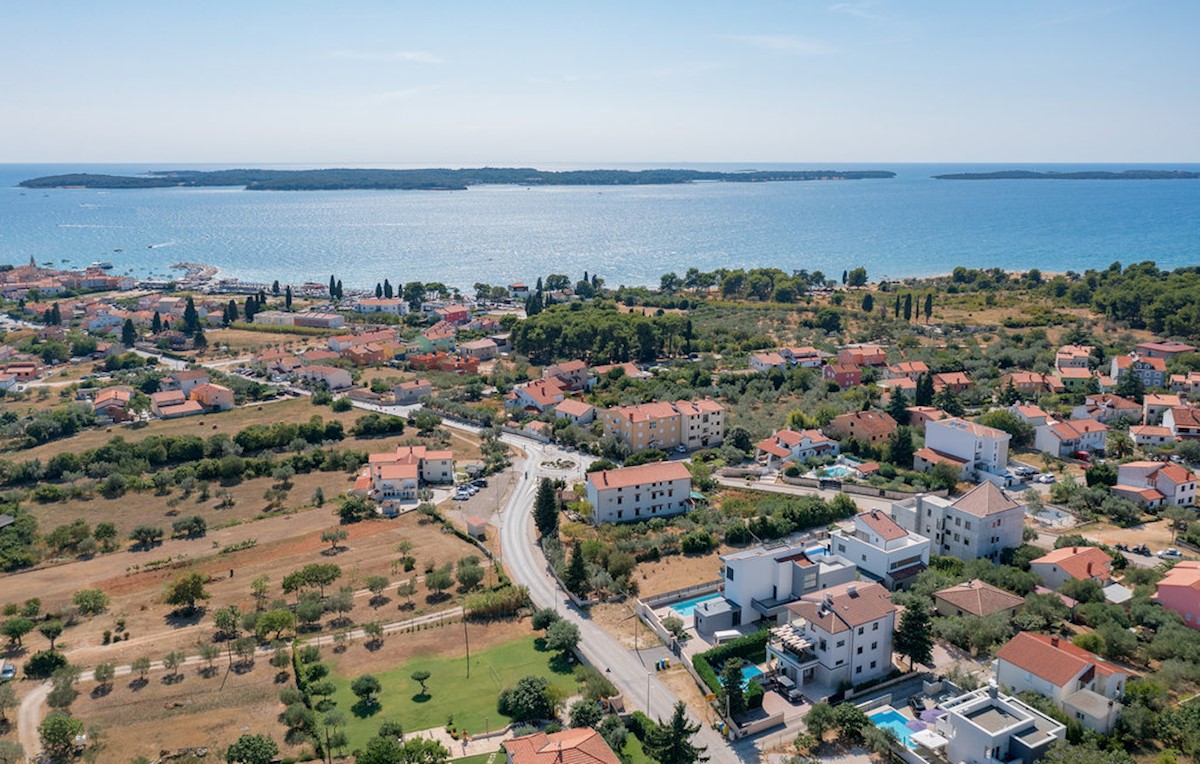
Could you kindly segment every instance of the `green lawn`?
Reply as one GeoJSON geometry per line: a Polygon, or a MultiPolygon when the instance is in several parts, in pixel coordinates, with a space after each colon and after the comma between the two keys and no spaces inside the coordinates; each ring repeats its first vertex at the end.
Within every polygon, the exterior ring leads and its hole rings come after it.
{"type": "Polygon", "coordinates": [[[655,764],[654,760],[649,757],[645,752],[641,741],[631,733],[627,737],[622,753],[623,755],[622,759],[630,764],[655,764]]]}
{"type": "Polygon", "coordinates": [[[505,753],[501,750],[496,752],[476,755],[452,760],[452,764],[502,764],[506,759],[505,753]]]}
{"type": "Polygon", "coordinates": [[[346,729],[352,747],[361,745],[376,732],[381,722],[391,719],[400,721],[407,732],[444,726],[452,714],[457,729],[479,734],[487,728],[494,730],[508,723],[509,719],[499,714],[496,707],[498,694],[525,675],[541,675],[569,696],[577,686],[570,669],[555,653],[536,650],[533,637],[524,637],[478,653],[472,653],[470,679],[466,677],[466,657],[429,657],[415,658],[396,668],[372,672],[382,685],[380,703],[367,714],[356,708],[357,699],[349,688],[354,677],[338,676],[332,677],[337,689],[334,699],[350,720],[346,729]],[[417,670],[429,671],[431,675],[427,682],[429,696],[419,696],[420,686],[409,677],[417,670]]]}

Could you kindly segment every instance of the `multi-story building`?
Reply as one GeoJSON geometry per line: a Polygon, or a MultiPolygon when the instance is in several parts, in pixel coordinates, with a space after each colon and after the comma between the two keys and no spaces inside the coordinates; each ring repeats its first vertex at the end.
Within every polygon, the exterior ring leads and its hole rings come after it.
{"type": "Polygon", "coordinates": [[[966,463],[965,472],[967,476],[982,479],[1004,481],[1008,459],[1008,449],[1011,436],[1004,431],[955,417],[943,420],[927,422],[925,426],[925,447],[937,453],[952,457],[966,463]]]}
{"type": "Polygon", "coordinates": [[[192,387],[188,399],[198,402],[208,411],[225,411],[233,409],[235,404],[235,397],[233,392],[230,388],[220,385],[206,382],[192,387]]]}
{"type": "Polygon", "coordinates": [[[1142,356],[1135,352],[1127,355],[1113,356],[1110,366],[1110,376],[1118,383],[1124,374],[1131,373],[1139,377],[1146,389],[1164,387],[1166,383],[1166,364],[1162,357],[1142,356]]]}
{"type": "Polygon", "coordinates": [[[839,351],[837,358],[838,363],[857,366],[887,366],[886,351],[883,347],[871,345],[860,345],[847,347],[839,351]]]}
{"type": "Polygon", "coordinates": [[[996,764],[1003,762],[1010,764],[1031,764],[1045,756],[1054,745],[1066,738],[1066,726],[1016,698],[1000,693],[996,686],[987,686],[939,704],[947,712],[936,721],[934,731],[948,742],[941,753],[947,761],[957,764],[996,764]]]}
{"type": "Polygon", "coordinates": [[[1056,590],[1068,580],[1094,580],[1103,587],[1111,583],[1112,558],[1102,549],[1092,546],[1073,546],[1056,549],[1030,562],[1030,569],[1048,588],[1056,590]]]}
{"type": "Polygon", "coordinates": [[[589,473],[586,485],[586,496],[592,508],[592,518],[595,523],[614,522],[630,522],[685,513],[691,508],[691,475],[684,463],[673,461],[651,463],[637,466],[589,473]]]}
{"type": "Polygon", "coordinates": [[[1200,398],[1200,371],[1190,371],[1184,374],[1171,374],[1168,381],[1168,389],[1173,393],[1186,395],[1191,401],[1200,398]]]}
{"type": "Polygon", "coordinates": [[[1163,426],[1169,429],[1175,439],[1180,440],[1191,440],[1200,439],[1200,410],[1189,407],[1179,407],[1170,409],[1163,414],[1163,426]]]}
{"type": "Polygon", "coordinates": [[[768,658],[775,658],[780,674],[801,688],[811,683],[834,688],[842,684],[856,685],[887,676],[892,670],[892,645],[897,607],[891,602],[888,590],[876,583],[850,582],[807,595],[787,606],[789,618],[787,623],[773,629],[767,647],[768,658]]]}
{"type": "Polygon", "coordinates": [[[1066,457],[1078,451],[1092,453],[1104,451],[1107,441],[1108,426],[1098,420],[1090,419],[1080,419],[1050,422],[1036,428],[1034,445],[1037,450],[1059,457],[1066,457]]]}
{"type": "Polygon", "coordinates": [[[209,383],[210,379],[209,372],[202,370],[184,370],[169,374],[160,381],[160,389],[164,391],[179,391],[186,397],[191,393],[192,389],[198,385],[209,383]]]}
{"type": "Polygon", "coordinates": [[[1135,345],[1135,352],[1143,357],[1164,359],[1162,360],[1169,361],[1182,354],[1195,352],[1198,348],[1181,342],[1173,341],[1166,341],[1162,342],[1145,342],[1135,345]]]}
{"type": "Polygon", "coordinates": [[[552,377],[531,381],[513,388],[508,402],[511,407],[532,410],[538,412],[545,412],[564,400],[567,390],[557,378],[552,377]]]}
{"type": "MultiPolygon", "coordinates": [[[[401,298],[385,298],[364,298],[356,301],[354,306],[355,312],[366,313],[380,313],[399,316],[403,316],[409,313],[409,303],[401,298]]],[[[256,322],[258,317],[256,313],[256,322]]]]}
{"type": "Polygon", "coordinates": [[[912,582],[913,578],[928,567],[931,540],[914,532],[904,530],[888,515],[878,508],[855,516],[853,534],[835,530],[831,535],[830,547],[833,552],[853,562],[862,572],[890,589],[900,588],[912,582]]]}
{"type": "Polygon", "coordinates": [[[1001,648],[996,655],[996,681],[1000,686],[1017,693],[1031,691],[1047,697],[1059,708],[1087,728],[1103,734],[1110,733],[1122,708],[1122,699],[1127,679],[1134,675],[1131,671],[1105,660],[1059,636],[1020,632],[1001,648]]]}
{"type": "Polygon", "coordinates": [[[834,382],[841,391],[860,385],[862,372],[861,367],[853,364],[833,363],[823,367],[823,376],[826,380],[834,382]]]}
{"type": "Polygon", "coordinates": [[[852,412],[835,417],[826,428],[831,436],[841,440],[853,438],[863,443],[878,445],[885,443],[897,427],[896,421],[886,412],[868,410],[852,412]]]}
{"type": "Polygon", "coordinates": [[[1055,365],[1057,369],[1070,368],[1087,368],[1091,354],[1094,350],[1094,346],[1072,345],[1068,344],[1059,348],[1056,354],[1055,365]]]}
{"type": "Polygon", "coordinates": [[[1163,416],[1168,409],[1184,406],[1185,405],[1178,394],[1158,394],[1150,393],[1143,396],[1142,418],[1141,423],[1147,425],[1156,425],[1161,424],[1163,416]]]}
{"type": "Polygon", "coordinates": [[[1196,497],[1197,476],[1181,465],[1169,462],[1137,461],[1119,465],[1117,483],[1111,488],[1114,494],[1128,498],[1145,507],[1170,506],[1194,506],[1196,497]]]}
{"type": "Polygon", "coordinates": [[[990,482],[984,482],[955,500],[933,496],[921,495],[892,504],[891,518],[903,529],[931,539],[932,553],[967,560],[982,558],[998,561],[1003,549],[1019,547],[1023,543],[1024,507],[1008,498],[1003,491],[990,482]]]}
{"type": "Polygon", "coordinates": [[[889,366],[886,373],[888,378],[906,378],[916,382],[921,375],[929,373],[930,369],[924,361],[906,361],[889,366]]]}
{"type": "Polygon", "coordinates": [[[693,613],[697,630],[705,634],[756,622],[761,619],[776,621],[787,605],[796,601],[802,596],[856,580],[857,567],[845,558],[829,553],[810,536],[789,542],[778,541],[721,556],[722,598],[698,603],[693,613]]]}
{"type": "Polygon", "coordinates": [[[568,419],[574,424],[583,426],[589,424],[595,419],[595,408],[589,404],[576,399],[567,398],[553,408],[556,417],[568,419]]]}
{"type": "Polygon", "coordinates": [[[634,452],[653,448],[667,450],[682,446],[688,450],[718,446],[723,442],[725,430],[725,410],[719,403],[707,398],[696,401],[654,402],[632,406],[617,406],[601,412],[600,417],[604,425],[605,435],[615,437],[627,444],[634,452]]]}
{"type": "Polygon", "coordinates": [[[590,386],[593,378],[585,362],[577,360],[572,360],[549,366],[542,370],[542,378],[556,380],[564,389],[575,392],[580,391],[590,386]]]}
{"type": "Polygon", "coordinates": [[[422,484],[441,484],[452,483],[454,479],[454,460],[452,450],[429,450],[423,446],[397,446],[396,451],[370,454],[368,464],[361,469],[351,492],[369,498],[377,504],[384,515],[397,515],[401,504],[415,502],[419,497],[419,489],[422,484]]]}
{"type": "Polygon", "coordinates": [[[321,365],[309,365],[295,369],[294,374],[297,378],[315,383],[326,387],[331,390],[337,390],[351,387],[353,382],[350,372],[346,369],[321,365]]]}
{"type": "Polygon", "coordinates": [[[1129,429],[1129,434],[1133,439],[1135,445],[1139,447],[1152,446],[1162,446],[1174,442],[1175,438],[1170,429],[1163,426],[1139,425],[1131,425],[1129,429]]]}
{"type": "Polygon", "coordinates": [[[1137,422],[1141,415],[1141,407],[1135,402],[1110,393],[1096,393],[1085,396],[1083,405],[1074,407],[1071,414],[1071,420],[1091,419],[1108,424],[1120,417],[1131,423],[1137,422]]]}
{"type": "Polygon", "coordinates": [[[780,461],[790,459],[801,461],[813,457],[835,456],[839,453],[840,444],[817,430],[810,429],[801,431],[780,430],[757,444],[757,456],[760,460],[765,457],[767,467],[774,467],[780,461]]]}

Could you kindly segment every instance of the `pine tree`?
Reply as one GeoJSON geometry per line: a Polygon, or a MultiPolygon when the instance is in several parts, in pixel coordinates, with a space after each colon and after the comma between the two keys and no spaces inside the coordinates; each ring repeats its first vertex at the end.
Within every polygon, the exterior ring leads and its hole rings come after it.
{"type": "Polygon", "coordinates": [[[188,336],[192,336],[199,326],[199,318],[198,313],[195,307],[193,298],[189,295],[183,316],[184,324],[183,333],[188,336]]]}
{"type": "Polygon", "coordinates": [[[930,320],[933,308],[933,294],[929,292],[926,296],[924,306],[924,312],[926,323],[928,324],[930,320]]]}
{"type": "Polygon", "coordinates": [[[274,295],[279,295],[281,290],[280,283],[277,279],[273,281],[272,287],[272,291],[274,295]]]}
{"type": "Polygon", "coordinates": [[[934,392],[932,373],[921,374],[918,379],[915,394],[915,405],[920,406],[931,406],[933,402],[934,392]]]}
{"type": "Polygon", "coordinates": [[[1016,403],[1021,399],[1019,393],[1016,389],[1012,378],[1010,375],[1008,382],[997,396],[997,403],[1003,406],[1010,406],[1016,403]]]}
{"type": "Polygon", "coordinates": [[[900,426],[908,426],[910,419],[910,413],[907,409],[908,404],[908,400],[903,391],[894,388],[891,392],[889,402],[886,411],[896,422],[900,426]]]}
{"type": "Polygon", "coordinates": [[[703,746],[697,746],[692,743],[692,738],[700,729],[700,725],[691,723],[687,720],[685,703],[680,701],[675,704],[671,718],[667,723],[660,722],[645,732],[645,751],[652,759],[660,764],[695,764],[709,760],[703,746]]]}
{"type": "Polygon", "coordinates": [[[552,537],[557,534],[559,512],[553,482],[547,478],[542,478],[539,484],[535,503],[534,514],[535,524],[540,535],[544,537],[552,537]]]}
{"type": "Polygon", "coordinates": [[[151,330],[153,334],[157,335],[162,331],[163,327],[162,319],[159,312],[155,311],[152,319],[151,330]]]}
{"type": "Polygon", "coordinates": [[[285,293],[285,309],[290,312],[292,310],[293,296],[292,291],[290,285],[287,285],[285,293]]]}
{"type": "Polygon", "coordinates": [[[914,452],[911,430],[906,426],[899,426],[891,435],[888,442],[889,460],[892,464],[902,469],[912,469],[914,452]]]}
{"type": "Polygon", "coordinates": [[[62,321],[61,312],[58,303],[55,303],[51,309],[51,323],[54,325],[61,325],[62,321]]]}
{"type": "Polygon", "coordinates": [[[394,291],[392,286],[389,280],[385,278],[383,285],[383,294],[384,298],[388,299],[392,299],[394,295],[394,291]]]}
{"type": "Polygon", "coordinates": [[[584,597],[590,591],[585,564],[579,543],[573,547],[569,562],[564,575],[563,583],[569,591],[580,597],[584,597]]]}
{"type": "Polygon", "coordinates": [[[951,389],[947,386],[945,387],[934,396],[934,405],[954,417],[962,417],[965,413],[965,408],[951,389]]]}
{"type": "Polygon", "coordinates": [[[911,293],[905,295],[903,309],[904,318],[906,322],[911,320],[912,316],[912,308],[913,302],[911,293]]]}
{"type": "Polygon", "coordinates": [[[927,664],[932,660],[933,637],[931,620],[926,605],[918,598],[913,598],[903,615],[894,636],[894,648],[896,652],[910,659],[910,671],[916,662],[927,664]]]}
{"type": "Polygon", "coordinates": [[[126,347],[131,347],[134,345],[137,338],[137,332],[131,319],[127,318],[122,328],[122,344],[126,347]]]}

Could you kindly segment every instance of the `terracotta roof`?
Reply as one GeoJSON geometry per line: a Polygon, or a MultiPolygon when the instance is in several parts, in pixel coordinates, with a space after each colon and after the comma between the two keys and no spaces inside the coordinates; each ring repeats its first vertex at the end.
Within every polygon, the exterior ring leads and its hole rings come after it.
{"type": "Polygon", "coordinates": [[[889,371],[894,374],[906,375],[912,373],[925,373],[929,371],[927,364],[922,361],[908,361],[895,364],[889,367],[889,371]]]}
{"type": "Polygon", "coordinates": [[[1117,395],[1109,393],[1101,393],[1085,396],[1085,403],[1089,405],[1093,405],[1116,409],[1137,409],[1141,408],[1137,403],[1117,395]]]}
{"type": "Polygon", "coordinates": [[[786,360],[778,352],[767,352],[763,353],[757,353],[750,356],[751,360],[756,361],[761,365],[778,366],[786,365],[786,360]]]}
{"type": "Polygon", "coordinates": [[[832,441],[818,430],[810,429],[799,431],[784,429],[776,432],[773,437],[777,440],[790,446],[795,446],[801,444],[805,438],[814,443],[828,443],[832,441]]]}
{"type": "Polygon", "coordinates": [[[963,372],[947,372],[933,375],[935,384],[958,385],[971,385],[970,378],[963,372]]]}
{"type": "Polygon", "coordinates": [[[209,375],[208,371],[198,370],[185,370],[172,373],[169,376],[179,381],[186,381],[198,379],[207,379],[209,375]]]}
{"type": "Polygon", "coordinates": [[[386,463],[375,466],[375,475],[378,479],[387,480],[402,480],[406,479],[415,480],[418,478],[418,465],[409,463],[386,463]]]}
{"type": "Polygon", "coordinates": [[[757,449],[765,452],[779,458],[786,458],[792,454],[789,450],[779,445],[774,438],[769,437],[764,439],[757,444],[757,449]]]}
{"type": "Polygon", "coordinates": [[[1023,598],[978,579],[970,581],[935,592],[935,596],[944,600],[965,612],[978,616],[984,616],[1019,606],[1024,602],[1023,598]]]}
{"type": "Polygon", "coordinates": [[[587,369],[586,363],[581,360],[571,360],[562,362],[553,366],[547,367],[546,371],[553,373],[571,373],[587,369]]]}
{"type": "Polygon", "coordinates": [[[1086,419],[1070,420],[1057,422],[1047,425],[1052,433],[1061,440],[1075,440],[1090,432],[1103,432],[1109,430],[1106,425],[1094,419],[1086,419]]]}
{"type": "Polygon", "coordinates": [[[556,411],[563,414],[576,417],[583,416],[593,409],[591,405],[575,399],[565,399],[555,407],[556,411]]]}
{"type": "Polygon", "coordinates": [[[896,611],[896,607],[891,601],[887,589],[877,583],[849,582],[804,596],[800,601],[788,605],[789,610],[815,624],[827,633],[838,633],[883,618],[896,611]]]}
{"type": "Polygon", "coordinates": [[[1174,588],[1178,587],[1193,589],[1200,593],[1200,564],[1184,560],[1167,572],[1165,577],[1157,583],[1159,589],[1165,587],[1174,588]]]}
{"type": "Polygon", "coordinates": [[[600,735],[593,729],[585,727],[565,730],[548,735],[542,732],[510,739],[502,744],[513,764],[620,764],[620,760],[600,735]]]}
{"type": "Polygon", "coordinates": [[[896,540],[906,538],[908,533],[903,529],[888,515],[878,509],[874,509],[857,515],[856,519],[861,521],[886,541],[896,540]]]}
{"type": "Polygon", "coordinates": [[[918,457],[930,464],[944,463],[961,468],[963,466],[967,464],[966,460],[946,454],[937,451],[928,447],[923,447],[914,452],[914,456],[918,457]]]}
{"type": "Polygon", "coordinates": [[[1136,437],[1171,437],[1172,434],[1169,428],[1160,426],[1146,425],[1134,425],[1129,428],[1130,433],[1136,437]]]}
{"type": "Polygon", "coordinates": [[[1182,403],[1179,395],[1175,394],[1145,394],[1143,401],[1144,406],[1180,407],[1182,403]]]}
{"type": "Polygon", "coordinates": [[[690,479],[690,473],[683,463],[676,461],[657,462],[631,467],[597,471],[588,474],[588,481],[598,490],[604,490],[685,479],[690,479]]]}
{"type": "Polygon", "coordinates": [[[1019,505],[1008,497],[993,483],[985,481],[969,491],[954,502],[952,506],[973,515],[980,517],[986,517],[1009,510],[1019,505]]]}
{"type": "Polygon", "coordinates": [[[1112,558],[1100,548],[1091,546],[1074,546],[1060,548],[1032,561],[1031,564],[1054,564],[1073,578],[1080,580],[1099,577],[1109,579],[1111,572],[1112,558]]]}
{"type": "Polygon", "coordinates": [[[856,411],[835,417],[830,424],[830,430],[847,435],[858,435],[862,434],[876,438],[888,435],[896,429],[896,422],[887,412],[868,411],[856,411]]]}
{"type": "Polygon", "coordinates": [[[1135,348],[1152,351],[1171,353],[1179,353],[1196,351],[1196,347],[1180,342],[1170,341],[1164,342],[1149,342],[1139,343],[1135,348]]]}
{"type": "Polygon", "coordinates": [[[159,406],[160,415],[164,417],[190,415],[188,414],[202,413],[204,410],[203,406],[197,401],[189,400],[178,404],[172,405],[159,406]]]}
{"type": "Polygon", "coordinates": [[[1200,427],[1200,410],[1195,409],[1188,407],[1177,407],[1170,409],[1174,423],[1177,427],[1182,426],[1191,428],[1200,427]]]}
{"type": "Polygon", "coordinates": [[[1045,680],[1058,687],[1062,687],[1091,667],[1098,673],[1107,675],[1135,673],[1104,660],[1065,639],[1049,635],[1020,632],[997,652],[997,658],[1005,661],[1045,680]]]}
{"type": "Polygon", "coordinates": [[[1069,379],[1085,379],[1090,378],[1094,375],[1089,369],[1082,367],[1064,367],[1058,370],[1060,378],[1069,379]]]}
{"type": "Polygon", "coordinates": [[[1048,416],[1046,412],[1036,405],[1020,405],[1015,406],[1017,413],[1028,419],[1046,418],[1048,416]]]}

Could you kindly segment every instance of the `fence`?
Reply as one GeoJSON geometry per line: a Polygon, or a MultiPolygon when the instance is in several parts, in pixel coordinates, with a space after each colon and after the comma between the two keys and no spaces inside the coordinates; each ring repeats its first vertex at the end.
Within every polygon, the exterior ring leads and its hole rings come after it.
{"type": "Polygon", "coordinates": [[[676,657],[681,656],[681,649],[677,639],[663,624],[651,607],[639,599],[636,603],[635,613],[668,647],[676,657]]]}
{"type": "Polygon", "coordinates": [[[645,597],[641,601],[651,607],[656,608],[694,596],[720,591],[722,580],[715,580],[645,597]]]}

